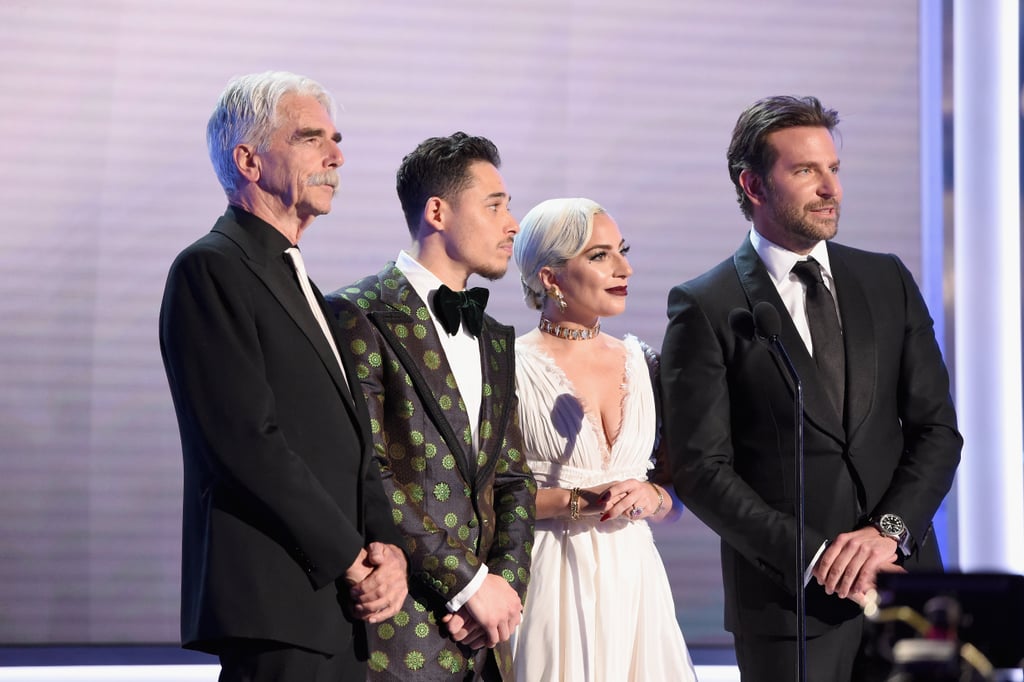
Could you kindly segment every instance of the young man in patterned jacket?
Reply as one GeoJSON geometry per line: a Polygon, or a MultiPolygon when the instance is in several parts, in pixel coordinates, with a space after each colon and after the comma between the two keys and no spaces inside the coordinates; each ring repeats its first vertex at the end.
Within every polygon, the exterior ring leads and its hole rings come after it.
{"type": "Polygon", "coordinates": [[[535,509],[535,484],[522,452],[515,393],[514,330],[485,315],[486,289],[465,290],[471,274],[497,280],[506,273],[518,224],[509,211],[509,195],[499,171],[500,156],[490,140],[459,133],[424,141],[404,159],[397,173],[397,188],[413,243],[380,271],[328,296],[329,304],[343,326],[369,406],[377,460],[409,558],[410,591],[399,613],[369,630],[371,680],[498,680],[509,662],[496,660],[493,646],[508,638],[519,622],[528,581],[535,509]]]}

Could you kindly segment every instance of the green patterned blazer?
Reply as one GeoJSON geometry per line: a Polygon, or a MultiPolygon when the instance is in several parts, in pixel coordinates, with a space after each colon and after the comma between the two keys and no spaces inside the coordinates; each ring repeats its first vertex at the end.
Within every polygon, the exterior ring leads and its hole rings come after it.
{"type": "MultiPolygon", "coordinates": [[[[471,677],[484,666],[489,649],[474,651],[450,641],[440,619],[448,612],[445,604],[465,588],[485,562],[490,573],[503,576],[524,599],[528,583],[535,511],[536,486],[522,451],[515,391],[514,330],[486,315],[480,336],[483,389],[479,425],[479,450],[473,451],[469,418],[429,310],[393,261],[384,270],[325,297],[342,328],[369,406],[375,453],[409,559],[410,590],[403,609],[389,621],[368,628],[371,679],[451,679],[454,675],[471,677]]],[[[504,671],[509,661],[498,661],[504,671]]]]}

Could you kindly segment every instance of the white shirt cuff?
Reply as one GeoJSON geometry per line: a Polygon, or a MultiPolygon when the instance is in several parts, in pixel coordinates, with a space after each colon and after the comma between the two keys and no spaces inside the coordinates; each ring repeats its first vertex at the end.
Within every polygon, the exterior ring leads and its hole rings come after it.
{"type": "Polygon", "coordinates": [[[806,569],[804,575],[804,580],[803,584],[805,588],[809,583],[812,577],[813,571],[821,555],[829,544],[827,540],[820,545],[810,564],[806,569]]]}
{"type": "Polygon", "coordinates": [[[486,564],[481,564],[477,573],[462,591],[446,603],[446,608],[452,613],[456,612],[469,601],[482,585],[489,572],[486,564]]]}

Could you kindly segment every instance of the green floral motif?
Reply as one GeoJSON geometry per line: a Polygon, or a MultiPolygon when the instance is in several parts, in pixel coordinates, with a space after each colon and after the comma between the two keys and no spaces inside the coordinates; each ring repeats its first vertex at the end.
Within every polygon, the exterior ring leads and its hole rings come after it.
{"type": "Polygon", "coordinates": [[[410,441],[412,444],[417,446],[422,445],[425,439],[423,433],[417,430],[412,430],[409,435],[410,441]]]}
{"type": "Polygon", "coordinates": [[[437,452],[437,445],[434,443],[427,443],[424,447],[424,452],[427,458],[431,458],[435,456],[437,452]]]}
{"type": "Polygon", "coordinates": [[[457,533],[459,537],[462,541],[466,541],[470,536],[470,530],[467,525],[463,525],[458,528],[457,533]]]}
{"type": "Polygon", "coordinates": [[[359,380],[364,380],[369,377],[370,371],[368,367],[362,363],[358,363],[356,370],[356,375],[359,380]]]}
{"type": "Polygon", "coordinates": [[[370,308],[370,302],[363,298],[359,298],[356,302],[356,305],[365,310],[370,308]]]}
{"type": "Polygon", "coordinates": [[[415,314],[418,319],[422,321],[430,320],[430,315],[428,309],[424,306],[422,306],[417,309],[415,314]]]}
{"type": "Polygon", "coordinates": [[[438,399],[438,403],[442,410],[447,411],[451,410],[453,403],[451,397],[447,395],[443,395],[438,399]]]}
{"type": "Polygon", "coordinates": [[[415,413],[415,407],[414,403],[410,400],[406,399],[401,402],[398,412],[401,416],[408,419],[415,413]]]}
{"type": "Polygon", "coordinates": [[[364,339],[352,339],[352,341],[350,344],[350,348],[354,355],[361,355],[365,353],[367,349],[367,345],[364,339]]]}
{"type": "Polygon", "coordinates": [[[408,496],[413,502],[418,503],[424,499],[424,490],[419,484],[413,483],[408,486],[407,489],[408,496]]]}
{"type": "Polygon", "coordinates": [[[451,673],[458,673],[460,669],[459,659],[450,651],[444,649],[438,656],[437,662],[445,670],[451,673]]]}
{"type": "Polygon", "coordinates": [[[410,618],[409,614],[406,611],[402,610],[397,613],[393,618],[396,624],[401,627],[404,627],[409,624],[410,618]]]}
{"type": "Polygon", "coordinates": [[[454,513],[450,512],[445,515],[444,520],[446,527],[452,528],[456,526],[458,522],[458,516],[454,513]]]}
{"type": "Polygon", "coordinates": [[[387,622],[379,625],[377,629],[377,634],[380,639],[385,640],[389,640],[394,636],[395,632],[394,626],[387,622]]]}
{"type": "Polygon", "coordinates": [[[365,292],[365,297],[370,300],[377,300],[379,295],[375,292],[377,291],[369,290],[365,292]]]}
{"type": "Polygon", "coordinates": [[[451,492],[450,486],[444,482],[439,482],[434,487],[433,492],[435,499],[441,502],[445,502],[450,498],[451,492]]]}
{"type": "Polygon", "coordinates": [[[374,418],[370,419],[371,432],[374,434],[379,434],[381,431],[381,425],[380,421],[374,418]]]}
{"type": "Polygon", "coordinates": [[[439,558],[435,556],[431,555],[424,558],[422,563],[425,571],[430,572],[436,571],[439,565],[439,558]]]}
{"type": "Polygon", "coordinates": [[[416,636],[423,638],[427,637],[429,633],[429,626],[425,623],[418,623],[414,629],[416,636]]]}
{"type": "Polygon", "coordinates": [[[393,520],[395,524],[400,524],[404,517],[403,512],[399,509],[392,509],[393,520]]]}
{"type": "Polygon", "coordinates": [[[468,425],[463,431],[462,435],[462,439],[464,443],[468,446],[472,444],[472,434],[471,430],[468,425]]]}
{"type": "Polygon", "coordinates": [[[449,389],[457,390],[457,383],[452,373],[448,373],[445,378],[445,383],[449,389]]]}
{"type": "Polygon", "coordinates": [[[433,520],[426,516],[423,521],[424,530],[429,533],[433,533],[438,531],[439,529],[433,521],[433,520]]]}
{"type": "Polygon", "coordinates": [[[445,557],[444,562],[445,567],[450,570],[454,570],[458,568],[459,563],[458,558],[450,555],[445,557]]]}
{"type": "Polygon", "coordinates": [[[427,334],[427,329],[425,325],[420,324],[416,324],[413,328],[413,334],[417,339],[422,340],[426,338],[427,334]]]}
{"type": "Polygon", "coordinates": [[[488,459],[488,455],[482,449],[477,456],[477,466],[482,468],[486,463],[488,459]]]}
{"type": "Polygon", "coordinates": [[[409,334],[408,327],[405,325],[396,325],[394,329],[395,335],[402,339],[407,338],[409,334]]]}
{"type": "Polygon", "coordinates": [[[423,361],[425,366],[432,371],[436,371],[440,366],[440,356],[435,350],[426,350],[423,355],[423,361]]]}
{"type": "Polygon", "coordinates": [[[416,456],[412,458],[411,463],[413,469],[418,472],[423,472],[426,468],[426,461],[424,457],[420,456],[416,456]]]}
{"type": "Polygon", "coordinates": [[[484,383],[482,389],[482,393],[484,397],[491,397],[493,394],[493,390],[492,385],[488,383],[484,383]]]}
{"type": "Polygon", "coordinates": [[[370,669],[376,672],[382,672],[388,669],[389,661],[388,656],[383,652],[379,651],[375,651],[370,654],[368,664],[370,669]]]}
{"type": "Polygon", "coordinates": [[[371,367],[376,368],[380,368],[382,364],[382,355],[378,352],[375,351],[370,353],[367,357],[367,361],[371,367]]]}
{"type": "Polygon", "coordinates": [[[398,281],[393,278],[385,278],[383,281],[383,285],[387,288],[395,291],[398,287],[398,281]]]}
{"type": "Polygon", "coordinates": [[[480,435],[481,439],[491,438],[492,433],[493,429],[491,421],[486,419],[480,421],[480,435]]]}
{"type": "Polygon", "coordinates": [[[514,462],[518,462],[520,458],[519,452],[513,448],[508,451],[508,459],[514,462]]]}
{"type": "Polygon", "coordinates": [[[517,575],[520,581],[525,583],[528,579],[528,574],[525,568],[519,567],[517,570],[517,575]]]}
{"type": "Polygon", "coordinates": [[[525,520],[527,517],[527,513],[526,509],[522,506],[516,506],[514,512],[515,510],[516,515],[525,520]]]}
{"type": "MultiPolygon", "coordinates": [[[[417,601],[414,600],[413,605],[415,610],[421,613],[426,611],[426,606],[417,601]]],[[[433,614],[429,614],[429,618],[428,619],[430,623],[435,623],[435,619],[433,618],[433,614]]]]}
{"type": "Polygon", "coordinates": [[[450,452],[442,458],[442,465],[445,469],[450,471],[454,469],[456,464],[454,456],[450,452]]]}
{"type": "Polygon", "coordinates": [[[425,657],[420,651],[411,651],[406,654],[405,661],[406,667],[411,670],[419,670],[423,668],[425,663],[425,657]]]}
{"type": "Polygon", "coordinates": [[[508,462],[504,460],[500,460],[496,465],[496,469],[497,473],[505,474],[509,470],[509,466],[508,462]]]}
{"type": "Polygon", "coordinates": [[[515,579],[515,576],[511,569],[506,568],[502,570],[502,577],[510,583],[513,583],[515,579]]]}

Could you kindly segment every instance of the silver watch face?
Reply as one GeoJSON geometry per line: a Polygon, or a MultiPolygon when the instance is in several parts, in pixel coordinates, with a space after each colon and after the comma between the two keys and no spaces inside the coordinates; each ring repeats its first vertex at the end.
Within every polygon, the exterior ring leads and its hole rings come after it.
{"type": "Polygon", "coordinates": [[[902,519],[898,516],[894,514],[883,514],[878,521],[879,528],[885,533],[895,537],[901,536],[905,531],[905,525],[902,519]]]}

